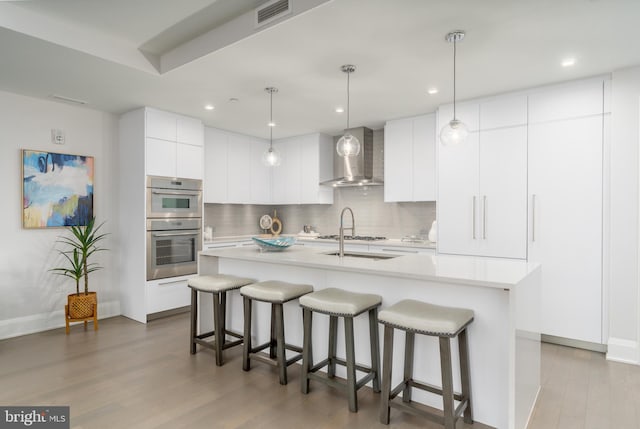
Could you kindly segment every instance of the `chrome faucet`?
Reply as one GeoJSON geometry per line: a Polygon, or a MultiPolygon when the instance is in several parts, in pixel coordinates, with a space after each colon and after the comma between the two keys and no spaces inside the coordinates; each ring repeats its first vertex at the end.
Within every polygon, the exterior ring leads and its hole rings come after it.
{"type": "Polygon", "coordinates": [[[353,212],[350,207],[345,207],[342,211],[340,217],[339,240],[339,257],[344,257],[344,233],[345,229],[350,229],[352,237],[356,236],[355,235],[355,221],[353,212]],[[347,210],[351,213],[352,223],[350,228],[345,228],[343,220],[344,214],[347,210]]]}

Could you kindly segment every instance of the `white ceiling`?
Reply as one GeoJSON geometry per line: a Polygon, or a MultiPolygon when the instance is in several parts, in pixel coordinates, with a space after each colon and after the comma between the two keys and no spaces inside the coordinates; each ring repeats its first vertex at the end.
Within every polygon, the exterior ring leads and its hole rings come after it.
{"type": "Polygon", "coordinates": [[[54,94],[86,101],[89,107],[119,114],[144,105],[201,118],[207,125],[268,138],[269,97],[263,88],[274,85],[279,91],[274,97],[275,138],[319,131],[337,135],[345,126],[347,116],[334,113],[334,107],[346,104],[346,77],[340,70],[341,64],[354,63],[358,70],[351,76],[351,125],[380,128],[386,120],[434,111],[438,105],[452,100],[452,46],[443,40],[447,31],[465,29],[467,36],[458,46],[457,92],[459,100],[606,73],[640,63],[640,38],[634,28],[640,20],[640,0],[291,0],[293,13],[258,32],[249,20],[253,9],[265,0],[30,0],[24,1],[0,1],[0,90],[44,98],[54,94]],[[560,61],[569,55],[577,59],[575,67],[561,68],[560,61]],[[425,92],[432,85],[441,91],[432,97],[425,92]],[[202,109],[207,102],[215,105],[213,112],[202,109]]]}

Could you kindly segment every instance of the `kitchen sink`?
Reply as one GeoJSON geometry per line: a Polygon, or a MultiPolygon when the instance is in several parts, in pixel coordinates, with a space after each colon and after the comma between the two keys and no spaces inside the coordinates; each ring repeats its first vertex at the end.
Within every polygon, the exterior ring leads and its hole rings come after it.
{"type": "MultiPolygon", "coordinates": [[[[400,255],[376,254],[377,253],[354,252],[344,252],[344,257],[355,258],[361,258],[373,260],[385,260],[395,258],[400,255]]],[[[334,256],[339,256],[339,252],[335,251],[334,252],[324,253],[325,255],[334,256]]]]}

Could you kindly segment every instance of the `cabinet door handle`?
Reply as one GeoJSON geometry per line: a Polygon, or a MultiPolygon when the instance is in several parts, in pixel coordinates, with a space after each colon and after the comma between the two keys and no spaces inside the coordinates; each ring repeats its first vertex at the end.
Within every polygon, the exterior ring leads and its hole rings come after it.
{"type": "Polygon", "coordinates": [[[475,194],[472,198],[472,218],[471,216],[472,222],[472,239],[475,240],[476,238],[476,224],[475,220],[476,214],[476,198],[475,194]]]}
{"type": "Polygon", "coordinates": [[[483,196],[483,239],[487,240],[487,230],[486,232],[487,227],[487,223],[486,219],[487,215],[487,195],[483,196]]]}
{"type": "Polygon", "coordinates": [[[536,228],[536,218],[535,220],[536,214],[536,194],[532,194],[532,242],[535,242],[536,228]]]}

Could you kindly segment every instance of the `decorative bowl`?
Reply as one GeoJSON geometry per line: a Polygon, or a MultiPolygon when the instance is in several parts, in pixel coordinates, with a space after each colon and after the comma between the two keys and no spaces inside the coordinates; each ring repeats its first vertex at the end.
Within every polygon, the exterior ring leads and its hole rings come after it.
{"type": "Polygon", "coordinates": [[[285,249],[291,246],[296,242],[296,238],[291,236],[282,237],[268,238],[264,238],[252,237],[255,243],[259,246],[262,251],[280,251],[285,249]]]}

